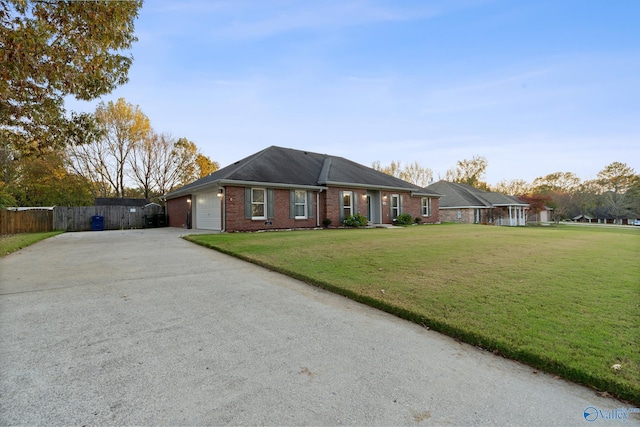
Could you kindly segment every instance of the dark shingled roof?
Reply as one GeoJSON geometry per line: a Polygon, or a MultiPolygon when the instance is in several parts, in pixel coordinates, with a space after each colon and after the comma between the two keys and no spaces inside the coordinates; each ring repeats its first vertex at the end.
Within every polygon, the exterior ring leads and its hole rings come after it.
{"type": "Polygon", "coordinates": [[[279,184],[297,186],[325,187],[329,185],[338,186],[355,186],[373,188],[383,188],[412,191],[414,194],[439,196],[439,194],[426,191],[417,186],[402,180],[340,157],[274,146],[272,146],[238,161],[166,195],[167,198],[179,197],[199,188],[216,183],[224,185],[233,182],[248,183],[253,182],[279,184]]]}
{"type": "Polygon", "coordinates": [[[439,208],[488,208],[496,206],[528,206],[528,204],[522,202],[514,197],[495,192],[489,192],[464,184],[450,182],[442,180],[425,187],[424,191],[433,191],[442,194],[439,204],[439,208]]]}

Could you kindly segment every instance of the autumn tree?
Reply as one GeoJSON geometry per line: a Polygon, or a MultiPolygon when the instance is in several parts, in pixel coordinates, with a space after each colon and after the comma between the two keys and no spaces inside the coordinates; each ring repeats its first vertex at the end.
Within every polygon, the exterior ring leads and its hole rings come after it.
{"type": "Polygon", "coordinates": [[[499,182],[494,186],[491,186],[491,191],[493,191],[509,195],[514,196],[526,195],[530,193],[532,188],[530,184],[526,180],[522,179],[513,179],[511,180],[503,180],[499,182]]]}
{"type": "Polygon", "coordinates": [[[471,160],[465,159],[458,161],[455,167],[448,170],[445,175],[445,180],[453,182],[461,183],[485,190],[489,189],[488,185],[484,182],[484,178],[488,163],[486,158],[478,155],[474,155],[471,160]]]}
{"type": "Polygon", "coordinates": [[[576,206],[575,195],[581,183],[581,179],[571,172],[556,172],[534,179],[532,184],[533,188],[532,190],[534,194],[547,196],[551,199],[549,205],[553,210],[553,215],[556,221],[572,217],[580,213],[576,206]]]}
{"type": "Polygon", "coordinates": [[[113,187],[115,197],[125,197],[125,181],[126,169],[133,151],[137,145],[143,143],[150,130],[150,123],[148,118],[138,107],[128,103],[121,97],[117,102],[100,103],[95,113],[96,118],[102,130],[101,139],[107,152],[108,158],[105,158],[101,166],[105,177],[113,187]]]}
{"type": "Polygon", "coordinates": [[[528,193],[529,194],[522,194],[517,196],[518,199],[525,203],[529,204],[529,210],[534,213],[538,213],[547,208],[552,201],[551,197],[548,195],[528,193]]]}
{"type": "Polygon", "coordinates": [[[131,163],[131,176],[143,192],[145,198],[162,195],[176,188],[213,172],[219,168],[218,164],[202,154],[194,143],[186,138],[176,139],[168,134],[158,134],[152,131],[145,140],[134,148],[131,163]]]}
{"type": "Polygon", "coordinates": [[[376,170],[406,181],[421,187],[427,186],[433,179],[433,171],[430,169],[422,166],[419,162],[415,161],[403,167],[400,161],[392,161],[389,166],[382,166],[379,160],[372,163],[372,168],[376,170]]]}
{"type": "Polygon", "coordinates": [[[19,174],[12,183],[12,194],[18,206],[73,206],[92,205],[94,200],[91,190],[91,184],[82,177],[69,171],[66,166],[63,153],[52,151],[40,156],[33,156],[23,159],[19,174]]]}
{"type": "Polygon", "coordinates": [[[383,166],[380,161],[375,161],[371,164],[373,169],[391,176],[398,178],[400,178],[401,172],[401,161],[393,161],[387,166],[383,166]]]}
{"type": "Polygon", "coordinates": [[[198,153],[195,160],[198,176],[197,178],[201,178],[206,176],[218,170],[219,168],[219,163],[211,160],[210,158],[206,156],[201,153],[198,153]]]}
{"type": "Polygon", "coordinates": [[[58,145],[63,142],[71,124],[64,109],[64,96],[72,96],[81,100],[90,100],[109,93],[116,87],[125,83],[132,58],[123,54],[136,40],[134,33],[134,22],[143,1],[50,1],[0,0],[0,109],[0,138],[22,154],[38,153],[44,148],[58,145]]]}

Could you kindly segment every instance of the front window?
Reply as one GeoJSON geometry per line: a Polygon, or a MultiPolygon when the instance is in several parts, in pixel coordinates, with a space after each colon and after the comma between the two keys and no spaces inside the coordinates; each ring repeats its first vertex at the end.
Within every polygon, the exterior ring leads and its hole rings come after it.
{"type": "Polygon", "coordinates": [[[265,219],[266,217],[265,212],[266,190],[259,188],[253,188],[251,192],[251,209],[252,219],[265,219]]]}
{"type": "Polygon", "coordinates": [[[345,191],[344,193],[343,191],[342,203],[343,213],[344,217],[345,217],[349,215],[353,215],[353,193],[350,191],[345,191]]]}
{"type": "Polygon", "coordinates": [[[431,216],[431,198],[423,197],[422,200],[421,204],[422,208],[422,216],[431,216]]]}
{"type": "Polygon", "coordinates": [[[399,195],[395,194],[391,196],[391,215],[392,219],[396,219],[400,214],[400,199],[399,195]]]}
{"type": "Polygon", "coordinates": [[[294,203],[295,215],[295,219],[307,219],[307,192],[303,190],[296,190],[295,193],[294,203]]]}

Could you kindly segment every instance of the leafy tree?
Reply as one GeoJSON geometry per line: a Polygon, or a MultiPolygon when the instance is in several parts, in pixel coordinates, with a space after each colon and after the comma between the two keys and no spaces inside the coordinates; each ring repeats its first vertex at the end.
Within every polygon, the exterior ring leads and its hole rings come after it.
{"type": "Polygon", "coordinates": [[[535,192],[544,194],[550,192],[571,192],[577,189],[581,181],[573,172],[555,172],[542,177],[535,178],[532,184],[535,192]]]}
{"type": "Polygon", "coordinates": [[[487,184],[483,181],[488,164],[487,159],[481,156],[475,155],[471,160],[465,159],[458,161],[456,167],[448,170],[445,175],[445,179],[449,181],[466,184],[478,188],[488,190],[489,188],[487,184]]]}
{"type": "Polygon", "coordinates": [[[575,205],[576,215],[582,214],[592,216],[592,217],[597,216],[601,202],[600,194],[601,192],[601,188],[596,180],[588,180],[581,183],[579,187],[573,192],[573,204],[575,205]]]}
{"type": "Polygon", "coordinates": [[[552,201],[551,197],[547,195],[535,194],[530,193],[528,194],[522,194],[517,197],[521,201],[530,205],[529,208],[533,213],[538,213],[545,209],[552,201]]]}
{"type": "Polygon", "coordinates": [[[56,147],[66,141],[66,136],[73,132],[78,123],[67,118],[64,106],[64,96],[73,96],[81,100],[90,100],[109,93],[116,87],[125,83],[132,58],[120,53],[130,47],[136,39],[134,35],[134,21],[142,4],[142,0],[122,1],[62,1],[0,0],[0,111],[0,138],[9,146],[23,155],[38,154],[48,147],[56,147]]]}
{"type": "Polygon", "coordinates": [[[19,206],[72,206],[93,205],[94,199],[91,190],[91,184],[80,176],[68,172],[63,155],[58,152],[53,151],[36,157],[25,157],[22,161],[19,175],[12,188],[12,194],[19,206]]]}
{"type": "Polygon", "coordinates": [[[491,191],[499,192],[505,194],[515,196],[525,195],[530,193],[532,188],[530,184],[526,180],[520,179],[514,179],[509,181],[505,180],[500,181],[496,185],[491,187],[491,191]]]}
{"type": "Polygon", "coordinates": [[[175,166],[175,172],[171,181],[166,182],[164,190],[169,191],[174,188],[181,186],[205,176],[219,168],[219,165],[200,153],[195,143],[185,138],[181,138],[174,142],[172,146],[171,157],[172,161],[175,166]],[[166,184],[171,184],[168,188],[166,184]]]}
{"type": "Polygon", "coordinates": [[[533,188],[532,190],[533,194],[547,196],[551,199],[548,203],[549,207],[553,208],[553,218],[557,221],[573,217],[581,213],[580,208],[576,205],[575,198],[576,191],[578,190],[581,182],[580,178],[571,172],[556,172],[534,179],[532,184],[533,188]]]}
{"type": "Polygon", "coordinates": [[[637,178],[634,169],[625,163],[617,162],[613,162],[605,167],[605,168],[598,173],[597,181],[604,191],[611,191],[615,193],[624,193],[632,187],[637,178]]]}
{"type": "Polygon", "coordinates": [[[638,179],[633,168],[624,163],[618,162],[613,162],[598,173],[597,182],[603,192],[600,198],[601,202],[600,213],[607,216],[612,216],[617,220],[626,217],[633,217],[638,215],[636,208],[637,202],[634,196],[634,192],[630,191],[638,179]]]}
{"type": "Polygon", "coordinates": [[[220,165],[217,162],[213,161],[208,157],[200,153],[198,153],[196,157],[195,162],[197,166],[198,174],[198,178],[202,178],[218,170],[220,165]]]}

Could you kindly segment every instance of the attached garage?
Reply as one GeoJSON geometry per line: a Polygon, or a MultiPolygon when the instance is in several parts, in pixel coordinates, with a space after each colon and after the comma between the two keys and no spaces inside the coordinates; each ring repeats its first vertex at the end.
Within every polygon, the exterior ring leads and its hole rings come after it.
{"type": "Polygon", "coordinates": [[[194,228],[199,229],[212,230],[216,230],[218,231],[222,229],[221,212],[221,201],[216,192],[207,193],[197,194],[195,198],[194,214],[195,220],[194,228]]]}

